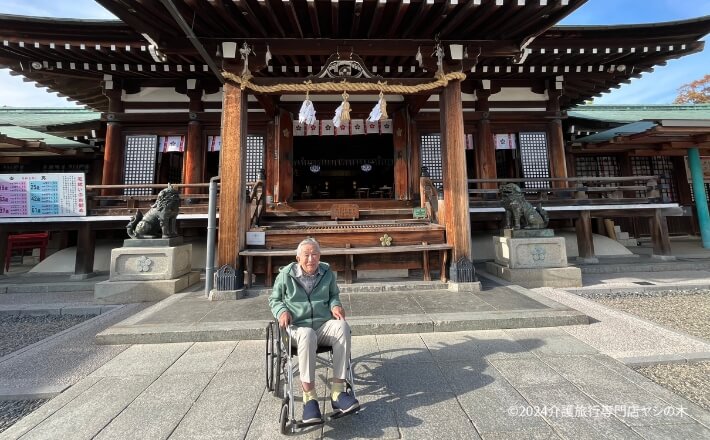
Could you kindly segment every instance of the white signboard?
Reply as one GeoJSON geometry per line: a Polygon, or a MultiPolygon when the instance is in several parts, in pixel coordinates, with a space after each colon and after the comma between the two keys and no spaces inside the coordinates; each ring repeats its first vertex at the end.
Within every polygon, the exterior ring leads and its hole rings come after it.
{"type": "Polygon", "coordinates": [[[83,173],[39,173],[37,174],[0,174],[0,217],[42,217],[65,216],[86,216],[86,179],[83,173]]]}
{"type": "Polygon", "coordinates": [[[251,232],[246,232],[246,239],[247,245],[261,246],[265,246],[265,232],[259,231],[255,231],[251,232]]]}

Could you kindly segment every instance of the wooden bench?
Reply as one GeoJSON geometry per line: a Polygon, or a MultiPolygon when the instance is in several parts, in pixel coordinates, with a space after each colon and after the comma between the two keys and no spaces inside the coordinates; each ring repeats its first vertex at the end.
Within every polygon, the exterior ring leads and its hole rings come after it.
{"type": "Polygon", "coordinates": [[[46,231],[39,233],[15,234],[7,236],[7,248],[5,256],[5,271],[9,270],[13,251],[19,250],[22,257],[23,251],[27,249],[32,249],[39,248],[40,251],[39,260],[42,261],[46,258],[46,250],[48,245],[49,235],[46,231]]]}
{"type": "MultiPolygon", "coordinates": [[[[448,259],[448,250],[452,248],[450,244],[431,244],[409,245],[335,248],[321,248],[321,256],[331,256],[340,255],[345,256],[345,268],[344,275],[346,284],[351,284],[353,279],[352,272],[354,270],[353,255],[406,253],[420,252],[422,257],[422,263],[423,277],[425,281],[431,281],[429,258],[429,252],[438,252],[438,259],[440,270],[440,277],[442,281],[446,281],[445,267],[448,259]]],[[[239,254],[246,257],[246,264],[247,276],[246,281],[247,287],[251,287],[251,283],[253,271],[253,257],[266,257],[266,268],[265,287],[271,287],[273,274],[272,257],[289,256],[295,257],[295,250],[289,249],[245,249],[239,254]]]]}

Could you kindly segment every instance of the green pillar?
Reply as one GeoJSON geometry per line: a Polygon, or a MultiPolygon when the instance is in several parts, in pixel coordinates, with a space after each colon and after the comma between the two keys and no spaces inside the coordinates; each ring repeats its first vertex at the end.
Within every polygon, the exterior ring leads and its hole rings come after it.
{"type": "Polygon", "coordinates": [[[708,209],[707,197],[704,185],[703,172],[700,160],[699,152],[698,148],[690,148],[688,151],[688,161],[691,175],[693,192],[700,231],[701,232],[702,244],[704,248],[710,248],[710,215],[708,209]]]}

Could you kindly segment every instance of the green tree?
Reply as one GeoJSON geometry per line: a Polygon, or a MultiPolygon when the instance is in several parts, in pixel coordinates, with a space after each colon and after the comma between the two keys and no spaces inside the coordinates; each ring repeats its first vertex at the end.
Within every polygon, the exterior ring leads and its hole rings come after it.
{"type": "Polygon", "coordinates": [[[674,102],[676,104],[691,104],[710,103],[710,74],[706,74],[703,78],[691,82],[682,86],[678,90],[678,94],[674,102]]]}

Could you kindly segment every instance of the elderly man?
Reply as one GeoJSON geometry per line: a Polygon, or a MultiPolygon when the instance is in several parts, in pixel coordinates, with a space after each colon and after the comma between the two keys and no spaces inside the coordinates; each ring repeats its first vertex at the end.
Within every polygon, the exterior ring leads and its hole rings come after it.
{"type": "Polygon", "coordinates": [[[290,332],[298,350],[299,371],[303,389],[303,423],[321,423],[322,418],[315,390],[315,376],[316,350],[318,345],[327,345],[333,348],[333,379],[331,401],[333,409],[336,413],[345,414],[357,411],[359,407],[358,401],[350,394],[345,391],[345,381],[350,354],[351,334],[339,296],[339,291],[334,274],[326,263],[320,262],[320,246],[314,238],[307,238],[298,245],[296,253],[296,262],[282,268],[276,279],[269,301],[273,315],[279,322],[280,327],[290,332]]]}

